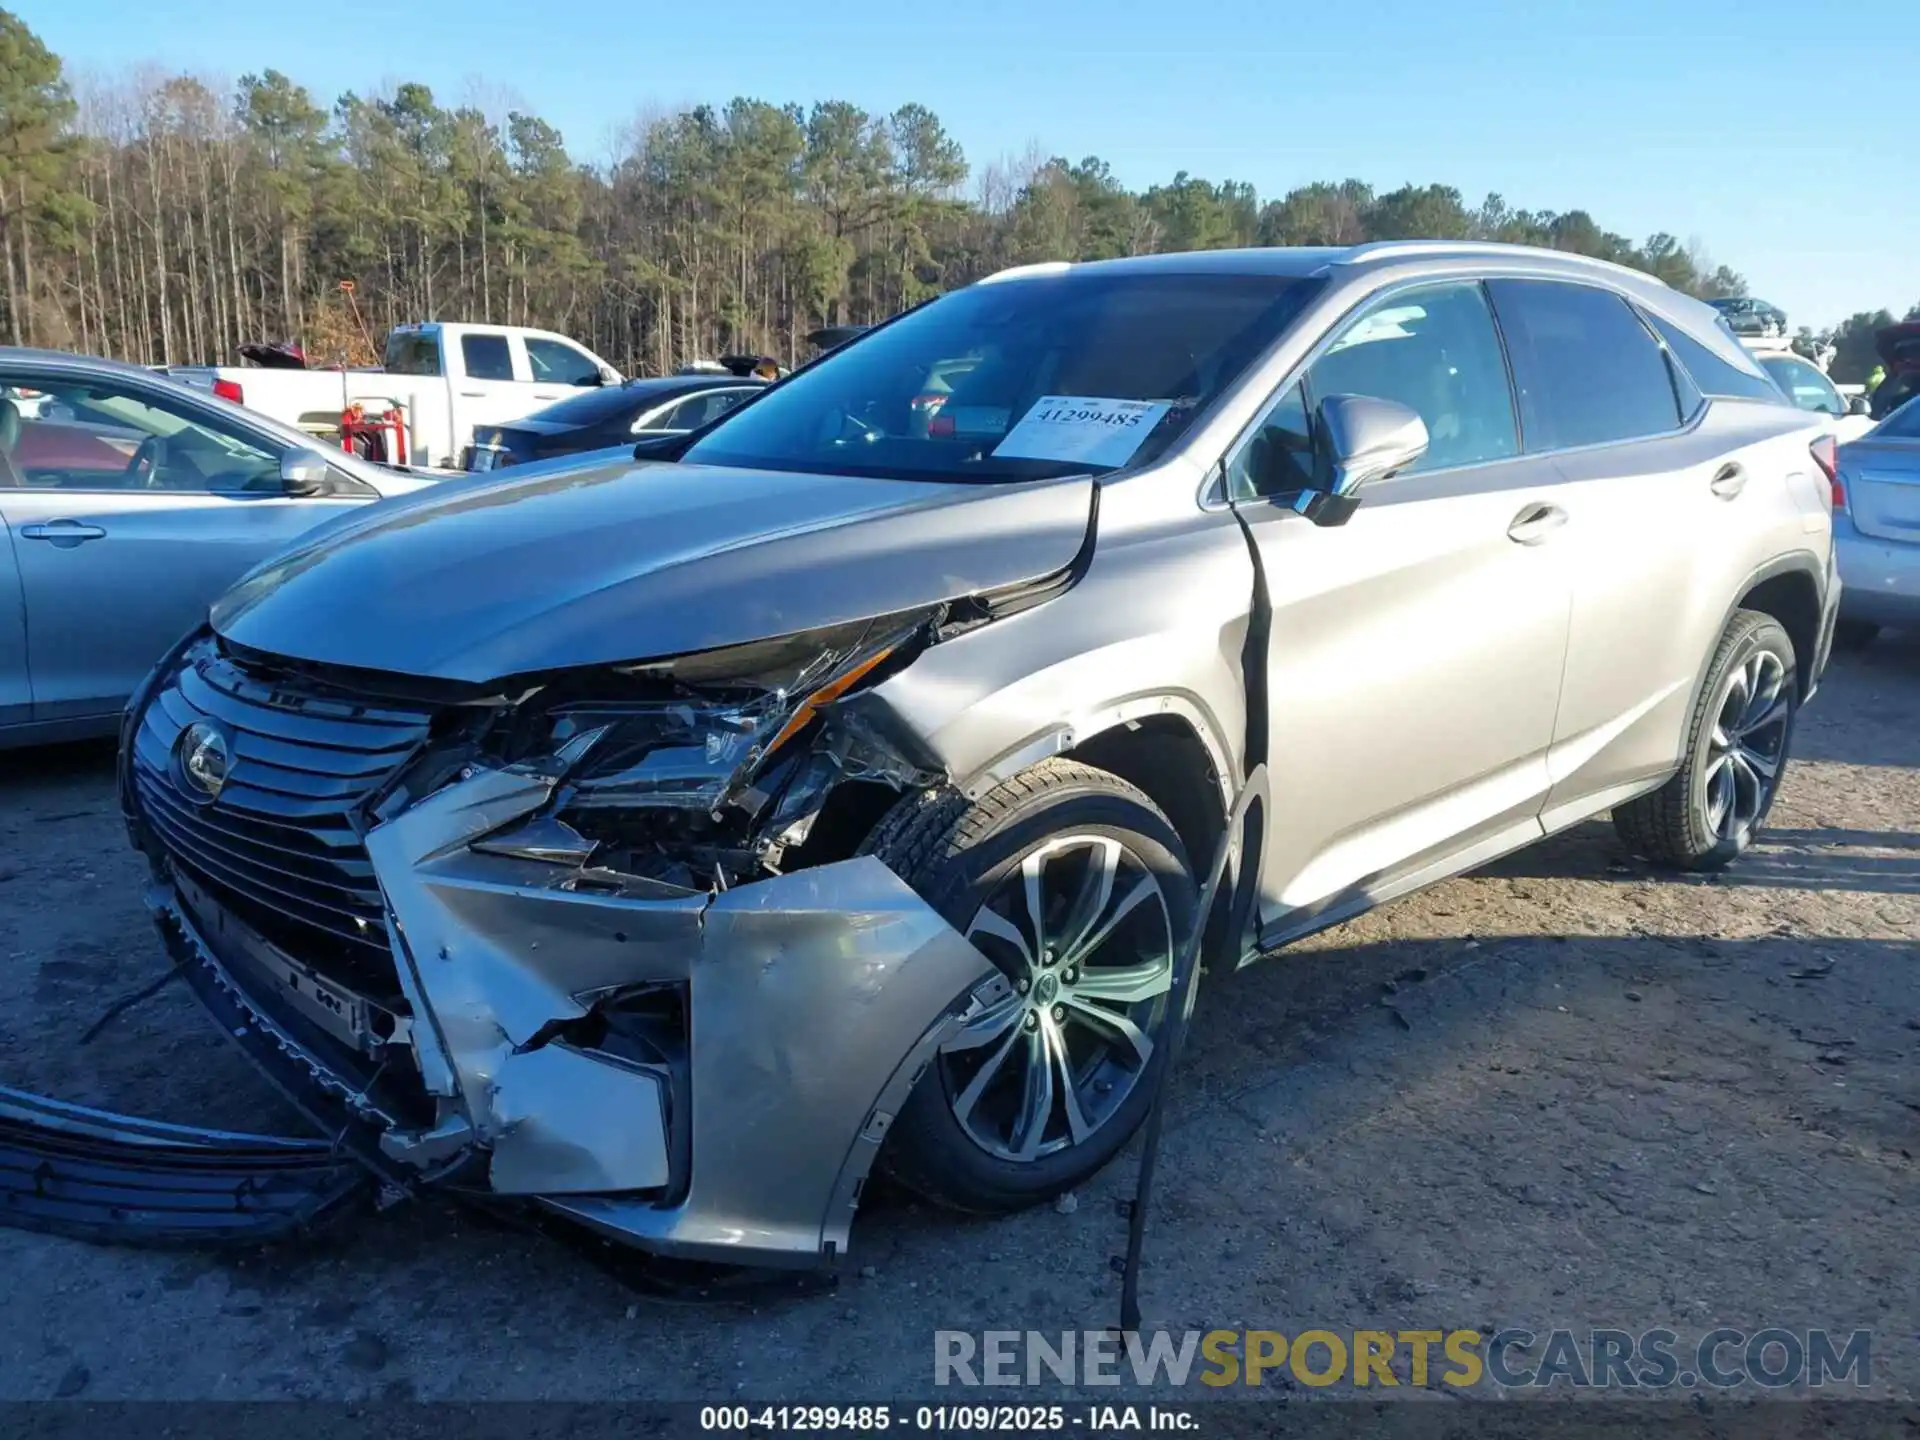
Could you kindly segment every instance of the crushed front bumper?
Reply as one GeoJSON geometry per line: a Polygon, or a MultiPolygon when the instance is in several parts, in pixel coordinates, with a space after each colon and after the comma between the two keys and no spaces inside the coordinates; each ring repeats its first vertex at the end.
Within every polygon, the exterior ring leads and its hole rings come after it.
{"type": "Polygon", "coordinates": [[[366,1174],[323,1140],[284,1138],[182,1127],[117,1115],[0,1087],[0,1219],[10,1226],[97,1241],[143,1244],[258,1244],[312,1231],[356,1205],[368,1189],[366,1174]]]}
{"type": "Polygon", "coordinates": [[[149,900],[169,950],[216,1021],[347,1152],[399,1190],[432,1184],[536,1202],[618,1240],[667,1256],[755,1266],[831,1264],[844,1254],[861,1187],[893,1117],[941,1042],[1008,983],[983,956],[878,860],[858,857],[708,895],[589,876],[578,867],[474,848],[473,841],[510,834],[547,806],[555,782],[538,768],[481,770],[417,802],[366,835],[407,1015],[379,1015],[378,1037],[364,1031],[377,1004],[313,974],[163,860],[149,900]],[[598,1022],[623,996],[664,992],[679,996],[683,1043],[650,1057],[619,1052],[598,1022]],[[374,1049],[383,1057],[371,1076],[364,1061],[374,1049]],[[395,1064],[413,1071],[396,1087],[395,1064]]]}

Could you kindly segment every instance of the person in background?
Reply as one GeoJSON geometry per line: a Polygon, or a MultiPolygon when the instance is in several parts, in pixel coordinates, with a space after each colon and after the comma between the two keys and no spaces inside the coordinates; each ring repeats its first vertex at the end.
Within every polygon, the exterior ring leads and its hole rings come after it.
{"type": "Polygon", "coordinates": [[[754,377],[770,382],[779,379],[779,364],[771,357],[762,357],[754,367],[752,373],[754,377]]]}
{"type": "Polygon", "coordinates": [[[1885,366],[1877,362],[1868,373],[1864,382],[1864,392],[1871,395],[1885,382],[1886,376],[1885,366]]]}

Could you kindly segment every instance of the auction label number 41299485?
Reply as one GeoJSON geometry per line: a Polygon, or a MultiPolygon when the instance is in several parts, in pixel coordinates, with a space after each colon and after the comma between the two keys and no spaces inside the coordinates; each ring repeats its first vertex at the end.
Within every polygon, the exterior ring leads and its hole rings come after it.
{"type": "Polygon", "coordinates": [[[955,1434],[1004,1433],[1064,1433],[1109,1434],[1132,1430],[1193,1434],[1199,1429],[1197,1416],[1188,1409],[1159,1405],[1107,1404],[1082,1405],[956,1404],[920,1405],[713,1405],[700,1408],[700,1429],[707,1432],[759,1433],[836,1432],[846,1434],[880,1434],[892,1431],[955,1434]]]}

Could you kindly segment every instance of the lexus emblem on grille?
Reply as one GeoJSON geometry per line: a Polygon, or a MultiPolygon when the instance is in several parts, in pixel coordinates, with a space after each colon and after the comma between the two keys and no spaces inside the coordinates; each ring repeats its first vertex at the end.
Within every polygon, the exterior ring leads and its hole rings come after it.
{"type": "Polygon", "coordinates": [[[227,780],[230,764],[228,740],[217,727],[205,721],[199,721],[187,726],[174,746],[179,784],[193,800],[202,803],[211,803],[219,796],[227,780]]]}

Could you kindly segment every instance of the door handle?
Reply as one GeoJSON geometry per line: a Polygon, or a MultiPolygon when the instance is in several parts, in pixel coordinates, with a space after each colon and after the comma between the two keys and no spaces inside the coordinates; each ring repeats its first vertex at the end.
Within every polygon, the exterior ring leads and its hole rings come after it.
{"type": "Polygon", "coordinates": [[[22,538],[47,541],[62,545],[70,546],[105,537],[108,533],[104,528],[70,519],[62,518],[43,523],[28,524],[20,528],[22,538]]]}
{"type": "Polygon", "coordinates": [[[1729,463],[1721,468],[1710,483],[1710,490],[1719,498],[1731,500],[1740,494],[1747,482],[1747,472],[1738,463],[1729,463]]]}
{"type": "Polygon", "coordinates": [[[1523,545],[1534,545],[1542,543],[1553,533],[1565,525],[1569,518],[1567,512],[1557,505],[1543,503],[1525,506],[1514,518],[1507,531],[1510,538],[1523,545]]]}

